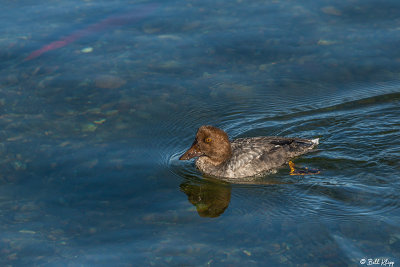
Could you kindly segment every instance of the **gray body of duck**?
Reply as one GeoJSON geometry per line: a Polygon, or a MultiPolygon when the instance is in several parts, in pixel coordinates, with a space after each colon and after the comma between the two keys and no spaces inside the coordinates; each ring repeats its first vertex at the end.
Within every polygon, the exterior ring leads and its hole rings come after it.
{"type": "Polygon", "coordinates": [[[276,171],[276,169],[289,162],[290,159],[306,153],[310,151],[319,143],[319,139],[307,139],[284,137],[269,136],[263,137],[241,138],[230,141],[227,134],[221,129],[211,126],[201,126],[198,130],[195,140],[192,145],[180,158],[180,160],[187,160],[197,157],[196,164],[197,168],[203,173],[214,177],[227,178],[240,178],[257,176],[276,171]]]}

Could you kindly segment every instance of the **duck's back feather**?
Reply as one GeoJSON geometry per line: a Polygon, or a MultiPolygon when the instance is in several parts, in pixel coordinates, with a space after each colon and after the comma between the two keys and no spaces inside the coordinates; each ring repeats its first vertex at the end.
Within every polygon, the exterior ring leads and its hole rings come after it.
{"type": "Polygon", "coordinates": [[[232,158],[217,170],[215,170],[215,175],[233,178],[247,177],[257,175],[272,171],[286,163],[292,158],[305,153],[314,147],[317,144],[311,140],[294,138],[278,137],[273,136],[271,137],[264,137],[242,138],[236,139],[231,142],[232,150],[232,158]]]}

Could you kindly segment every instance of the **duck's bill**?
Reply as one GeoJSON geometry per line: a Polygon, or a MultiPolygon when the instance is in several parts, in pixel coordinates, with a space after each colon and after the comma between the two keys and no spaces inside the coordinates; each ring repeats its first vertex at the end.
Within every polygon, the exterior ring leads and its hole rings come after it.
{"type": "Polygon", "coordinates": [[[190,148],[178,159],[181,160],[188,160],[192,158],[202,156],[203,154],[199,149],[197,142],[194,142],[190,148]]]}

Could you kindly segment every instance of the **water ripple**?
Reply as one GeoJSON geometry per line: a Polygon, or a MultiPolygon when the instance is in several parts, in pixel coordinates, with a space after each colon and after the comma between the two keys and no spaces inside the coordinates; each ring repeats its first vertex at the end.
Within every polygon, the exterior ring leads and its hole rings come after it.
{"type": "MultiPolygon", "coordinates": [[[[359,84],[351,84],[351,98],[346,90],[335,90],[302,81],[290,81],[286,80],[281,83],[287,89],[279,92],[257,88],[261,83],[242,85],[233,89],[234,93],[229,91],[228,87],[233,85],[222,82],[213,84],[209,92],[211,99],[218,99],[223,96],[236,104],[226,105],[224,101],[212,101],[205,106],[197,99],[171,117],[178,119],[165,121],[161,126],[160,133],[167,134],[156,145],[160,154],[160,164],[168,169],[174,176],[182,178],[187,181],[203,180],[208,183],[196,168],[193,163],[183,162],[177,160],[191,144],[198,127],[203,124],[212,124],[225,129],[232,138],[239,137],[263,135],[282,135],[308,137],[321,137],[321,143],[316,153],[306,155],[296,160],[300,164],[320,169],[321,175],[306,177],[289,177],[287,166],[277,173],[257,180],[229,181],[232,185],[231,201],[234,206],[232,212],[238,215],[261,213],[272,218],[287,217],[302,215],[306,216],[323,215],[332,220],[353,218],[363,216],[377,216],[394,211],[400,207],[399,201],[395,193],[399,185],[391,175],[395,167],[399,168],[398,162],[394,159],[400,152],[392,147],[400,146],[399,139],[400,127],[398,123],[400,94],[398,82],[380,84],[366,88],[359,84]],[[291,94],[291,88],[297,85],[301,88],[312,87],[302,96],[291,94]],[[248,95],[242,94],[241,90],[248,90],[248,95]],[[272,101],[265,102],[265,98],[272,101]]],[[[276,86],[276,82],[269,81],[270,86],[276,86]]]]}

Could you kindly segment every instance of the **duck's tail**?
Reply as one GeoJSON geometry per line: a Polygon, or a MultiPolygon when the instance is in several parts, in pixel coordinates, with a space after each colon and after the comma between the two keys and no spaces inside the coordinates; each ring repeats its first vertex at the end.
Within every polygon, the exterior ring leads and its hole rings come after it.
{"type": "Polygon", "coordinates": [[[314,146],[319,144],[319,138],[315,138],[317,139],[313,139],[309,140],[314,144],[314,146]]]}
{"type": "Polygon", "coordinates": [[[304,147],[304,149],[312,149],[319,144],[319,138],[314,138],[316,139],[309,139],[297,140],[296,142],[304,147]]]}

